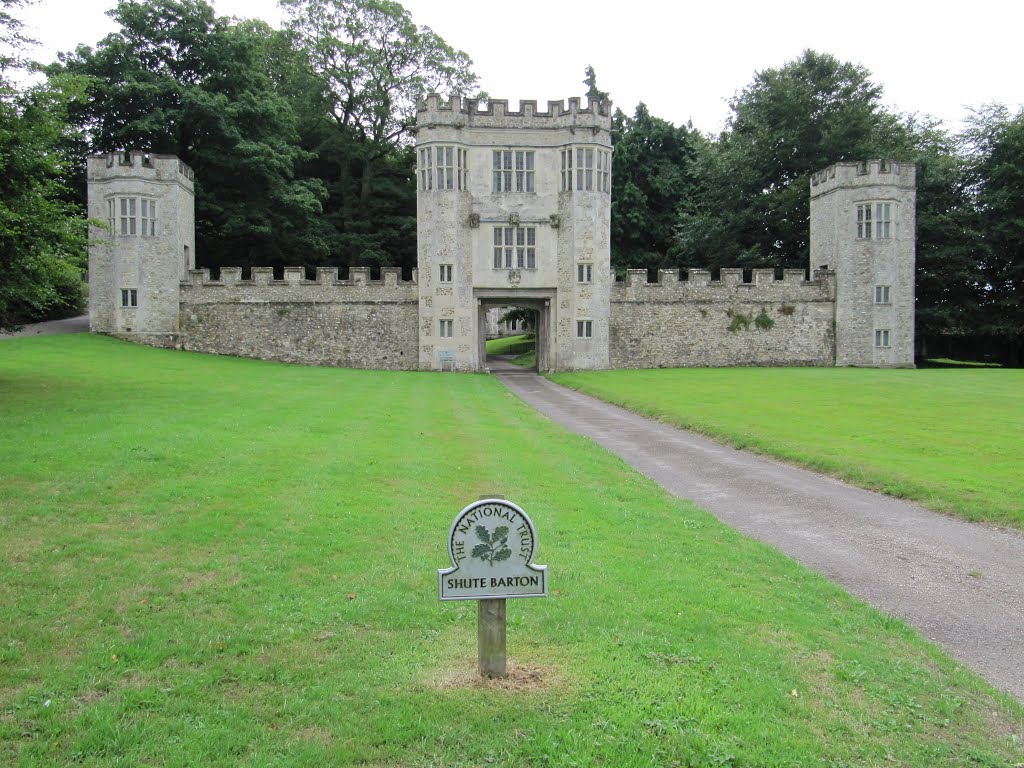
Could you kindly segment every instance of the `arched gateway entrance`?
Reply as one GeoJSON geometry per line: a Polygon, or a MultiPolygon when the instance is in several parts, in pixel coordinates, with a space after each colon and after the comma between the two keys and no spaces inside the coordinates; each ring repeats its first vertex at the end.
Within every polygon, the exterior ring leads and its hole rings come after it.
{"type": "Polygon", "coordinates": [[[489,309],[512,306],[524,307],[536,311],[537,315],[536,340],[536,362],[538,371],[555,370],[557,365],[555,348],[551,331],[551,311],[556,293],[554,289],[530,289],[510,294],[507,290],[479,288],[474,291],[477,304],[477,343],[478,357],[483,368],[487,359],[486,346],[486,316],[489,309]]]}

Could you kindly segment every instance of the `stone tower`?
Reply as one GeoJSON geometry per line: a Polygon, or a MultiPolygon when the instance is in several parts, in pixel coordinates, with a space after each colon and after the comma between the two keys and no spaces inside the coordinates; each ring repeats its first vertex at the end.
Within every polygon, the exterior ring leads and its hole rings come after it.
{"type": "Polygon", "coordinates": [[[88,217],[107,223],[107,228],[90,227],[89,290],[90,331],[111,334],[158,346],[173,346],[178,343],[180,283],[195,266],[193,172],[175,156],[132,152],[102,154],[88,158],[88,217]]]}
{"type": "Polygon", "coordinates": [[[812,175],[810,211],[810,271],[828,268],[836,273],[835,325],[836,366],[914,367],[916,167],[910,164],[876,160],[864,163],[841,162],[812,175]]]}
{"type": "Polygon", "coordinates": [[[432,94],[418,106],[417,118],[418,252],[420,368],[437,369],[449,364],[460,370],[480,370],[485,364],[486,311],[491,307],[522,306],[538,310],[537,345],[538,367],[542,370],[602,369],[608,367],[608,327],[611,277],[610,262],[611,105],[590,100],[584,108],[578,98],[548,103],[547,110],[539,112],[536,101],[521,101],[519,111],[510,111],[505,100],[489,100],[485,110],[474,100],[444,100],[432,94]]]}

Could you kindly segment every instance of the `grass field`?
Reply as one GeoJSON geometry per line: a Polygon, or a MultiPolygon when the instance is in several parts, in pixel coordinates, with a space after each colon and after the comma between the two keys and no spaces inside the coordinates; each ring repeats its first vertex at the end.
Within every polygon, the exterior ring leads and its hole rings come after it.
{"type": "Polygon", "coordinates": [[[673,498],[605,452],[536,416],[490,377],[320,369],[141,348],[104,338],[69,336],[3,341],[0,351],[0,766],[205,766],[1015,766],[1024,761],[1024,707],[991,688],[900,622],[880,614],[806,569],[673,498]],[[509,602],[510,682],[482,684],[475,678],[475,605],[437,602],[436,568],[446,567],[444,537],[459,508],[485,494],[504,494],[525,508],[538,528],[538,562],[549,565],[550,598],[509,602]]]}
{"type": "Polygon", "coordinates": [[[525,334],[514,336],[502,337],[491,339],[486,342],[486,351],[488,355],[520,354],[535,347],[535,336],[531,334],[525,334]]]}
{"type": "Polygon", "coordinates": [[[738,447],[760,451],[834,475],[855,484],[919,502],[930,508],[972,519],[1024,529],[1024,369],[924,369],[920,370],[731,368],[727,369],[677,369],[555,374],[553,380],[658,419],[719,438],[738,447]]]}

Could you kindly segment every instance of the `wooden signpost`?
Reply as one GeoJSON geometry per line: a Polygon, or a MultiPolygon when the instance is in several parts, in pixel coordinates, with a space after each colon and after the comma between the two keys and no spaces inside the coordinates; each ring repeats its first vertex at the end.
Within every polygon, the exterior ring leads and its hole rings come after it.
{"type": "Polygon", "coordinates": [[[536,533],[532,521],[522,509],[512,502],[498,498],[485,498],[471,504],[460,512],[451,526],[447,546],[452,567],[438,570],[440,600],[478,600],[478,657],[480,674],[486,677],[507,678],[506,637],[506,597],[547,597],[546,566],[533,564],[532,559],[536,549],[536,533]]]}

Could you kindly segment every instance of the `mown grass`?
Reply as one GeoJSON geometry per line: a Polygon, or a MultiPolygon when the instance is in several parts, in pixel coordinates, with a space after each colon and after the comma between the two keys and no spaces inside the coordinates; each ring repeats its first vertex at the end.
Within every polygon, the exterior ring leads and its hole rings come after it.
{"type": "Polygon", "coordinates": [[[831,474],[858,485],[917,501],[933,509],[974,520],[1024,528],[1024,369],[923,369],[919,370],[730,368],[726,369],[676,369],[556,374],[551,379],[638,412],[724,440],[740,448],[757,450],[831,474]]]}
{"type": "Polygon", "coordinates": [[[519,355],[528,349],[532,349],[535,344],[535,337],[532,333],[514,336],[502,337],[487,340],[486,345],[486,351],[488,355],[497,355],[514,354],[519,355]]]}
{"type": "Polygon", "coordinates": [[[411,766],[778,766],[787,765],[1012,766],[1023,761],[1024,707],[992,689],[903,624],[862,604],[813,573],[666,494],[609,454],[539,418],[490,378],[320,369],[146,349],[103,338],[68,336],[5,341],[0,352],[0,765],[295,766],[324,765],[411,766]],[[481,685],[474,679],[475,605],[437,602],[436,568],[445,566],[444,535],[459,508],[483,494],[502,493],[525,507],[538,527],[538,561],[549,565],[551,597],[509,602],[509,652],[517,673],[508,686],[481,685]]]}
{"type": "Polygon", "coordinates": [[[536,350],[534,349],[518,355],[511,360],[512,363],[519,366],[527,368],[536,368],[537,364],[536,355],[536,350]]]}

